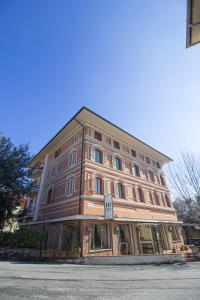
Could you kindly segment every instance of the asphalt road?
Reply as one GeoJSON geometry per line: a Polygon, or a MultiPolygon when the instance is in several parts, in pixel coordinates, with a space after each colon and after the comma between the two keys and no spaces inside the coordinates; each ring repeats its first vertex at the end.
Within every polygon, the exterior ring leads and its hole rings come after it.
{"type": "Polygon", "coordinates": [[[158,300],[167,299],[195,300],[200,299],[200,262],[180,264],[156,266],[149,265],[147,266],[93,266],[60,264],[38,264],[11,262],[0,262],[0,300],[18,300],[27,299],[31,300],[42,299],[133,299],[151,300],[154,299],[158,300]]]}

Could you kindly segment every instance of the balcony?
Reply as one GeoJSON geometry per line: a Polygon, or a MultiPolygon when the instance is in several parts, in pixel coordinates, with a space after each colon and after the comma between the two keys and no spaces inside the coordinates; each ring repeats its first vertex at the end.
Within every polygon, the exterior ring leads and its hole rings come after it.
{"type": "Polygon", "coordinates": [[[39,166],[41,167],[37,167],[32,170],[31,177],[35,180],[41,177],[43,169],[43,165],[39,166]]]}
{"type": "Polygon", "coordinates": [[[36,204],[36,198],[33,199],[35,200],[32,200],[29,206],[24,208],[23,210],[18,213],[17,220],[20,222],[24,222],[28,219],[29,219],[33,218],[35,210],[36,204]]]}

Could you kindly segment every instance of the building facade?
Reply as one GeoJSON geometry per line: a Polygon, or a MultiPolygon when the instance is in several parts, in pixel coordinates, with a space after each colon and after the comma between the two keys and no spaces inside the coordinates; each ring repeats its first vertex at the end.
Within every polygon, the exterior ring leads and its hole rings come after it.
{"type": "Polygon", "coordinates": [[[49,142],[31,161],[30,166],[33,170],[33,177],[36,183],[35,193],[32,198],[28,200],[23,215],[20,219],[21,226],[33,226],[44,230],[45,234],[44,249],[72,250],[79,247],[82,256],[107,256],[151,254],[167,254],[179,248],[182,244],[181,228],[171,201],[163,169],[163,165],[171,161],[171,159],[90,110],[84,107],[49,141],[49,142]],[[104,195],[112,195],[112,219],[106,219],[104,211],[104,195]]]}

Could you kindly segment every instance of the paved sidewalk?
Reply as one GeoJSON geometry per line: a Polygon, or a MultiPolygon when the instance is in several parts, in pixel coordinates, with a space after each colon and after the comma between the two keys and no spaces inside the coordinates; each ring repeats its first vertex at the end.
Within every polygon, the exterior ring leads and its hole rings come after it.
{"type": "Polygon", "coordinates": [[[0,300],[17,300],[27,299],[31,300],[42,299],[135,299],[149,300],[176,299],[186,300],[199,299],[200,291],[200,262],[180,264],[156,266],[94,266],[58,264],[39,264],[8,262],[0,262],[0,300]]]}

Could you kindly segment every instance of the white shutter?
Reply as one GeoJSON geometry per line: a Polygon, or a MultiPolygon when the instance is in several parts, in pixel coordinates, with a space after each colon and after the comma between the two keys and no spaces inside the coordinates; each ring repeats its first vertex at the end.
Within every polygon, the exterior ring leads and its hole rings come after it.
{"type": "Polygon", "coordinates": [[[116,157],[112,156],[112,160],[113,168],[116,169],[116,163],[115,158],[116,157]]]}
{"type": "Polygon", "coordinates": [[[102,163],[105,164],[107,164],[107,156],[105,152],[103,152],[103,159],[102,163]]]}
{"type": "Polygon", "coordinates": [[[95,146],[91,145],[91,160],[95,161],[93,160],[95,160],[94,157],[95,153],[94,152],[94,147],[95,146]]]}
{"type": "Polygon", "coordinates": [[[92,155],[91,150],[92,152],[91,146],[92,145],[88,144],[88,159],[92,160],[91,159],[92,155]]]}
{"type": "Polygon", "coordinates": [[[125,198],[128,199],[129,198],[128,191],[128,185],[124,185],[125,194],[125,198]]]}
{"type": "Polygon", "coordinates": [[[107,195],[108,193],[108,187],[107,180],[105,177],[104,182],[104,194],[107,195]]]}
{"type": "Polygon", "coordinates": [[[140,202],[140,197],[139,192],[137,187],[135,187],[136,201],[139,202],[140,202]]]}
{"type": "Polygon", "coordinates": [[[161,194],[158,194],[160,203],[163,207],[164,205],[163,200],[161,194]]]}
{"type": "Polygon", "coordinates": [[[118,184],[119,183],[115,182],[114,183],[115,197],[119,197],[118,184]]]}
{"type": "Polygon", "coordinates": [[[90,144],[88,144],[88,157],[90,160],[94,160],[94,146],[90,144]]]}
{"type": "Polygon", "coordinates": [[[126,167],[125,162],[126,161],[122,160],[122,171],[126,171],[126,167]]]}
{"type": "Polygon", "coordinates": [[[132,173],[135,177],[135,171],[134,164],[131,165],[132,169],[132,173]]]}

